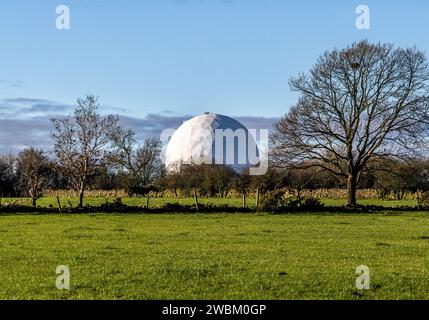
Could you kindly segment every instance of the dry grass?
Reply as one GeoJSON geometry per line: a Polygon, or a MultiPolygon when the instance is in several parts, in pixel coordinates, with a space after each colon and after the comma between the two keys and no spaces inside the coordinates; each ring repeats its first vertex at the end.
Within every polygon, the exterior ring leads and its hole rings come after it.
{"type": "MultiPolygon", "coordinates": [[[[302,191],[302,195],[323,199],[347,199],[347,189],[316,189],[314,190],[306,190],[302,191]]],[[[123,190],[87,190],[85,196],[89,198],[124,198],[128,197],[127,193],[123,190]]],[[[179,198],[188,197],[189,195],[179,190],[175,192],[172,190],[167,190],[160,192],[151,192],[149,197],[156,198],[179,198]]],[[[61,198],[70,198],[77,197],[77,193],[72,190],[49,190],[45,192],[45,197],[56,197],[57,195],[61,198]]],[[[359,189],[357,192],[357,199],[380,199],[376,189],[359,189]]],[[[420,192],[404,192],[402,195],[402,200],[417,200],[420,196],[420,192]]],[[[225,198],[234,198],[241,197],[241,193],[234,190],[231,190],[225,198]]],[[[396,195],[392,192],[384,197],[385,200],[399,200],[396,195]]],[[[294,190],[284,188],[286,195],[297,195],[294,190]]],[[[256,192],[249,192],[248,197],[256,197],[256,192]]]]}

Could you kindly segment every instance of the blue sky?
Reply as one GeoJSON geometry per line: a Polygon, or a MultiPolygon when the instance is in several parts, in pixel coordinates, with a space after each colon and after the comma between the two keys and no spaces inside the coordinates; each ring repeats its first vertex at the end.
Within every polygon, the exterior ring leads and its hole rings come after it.
{"type": "Polygon", "coordinates": [[[298,1],[276,0],[121,0],[1,0],[0,5],[0,38],[2,42],[0,53],[0,121],[12,118],[7,108],[21,111],[14,117],[48,118],[57,103],[60,110],[65,110],[75,102],[76,98],[90,92],[99,96],[104,112],[113,112],[137,119],[145,119],[154,115],[177,118],[209,111],[237,117],[262,117],[274,119],[284,114],[297,98],[288,88],[289,77],[308,70],[322,52],[337,47],[341,48],[357,40],[367,39],[373,42],[390,42],[403,47],[416,45],[421,50],[429,52],[428,29],[429,2],[422,0],[358,0],[304,0],[298,1]],[[60,31],[55,28],[55,8],[61,4],[69,5],[71,12],[71,30],[60,31]],[[371,30],[364,31],[355,29],[355,8],[361,4],[368,5],[371,11],[371,30]],[[46,102],[51,106],[44,112],[25,114],[32,101],[40,105],[46,102]]]}

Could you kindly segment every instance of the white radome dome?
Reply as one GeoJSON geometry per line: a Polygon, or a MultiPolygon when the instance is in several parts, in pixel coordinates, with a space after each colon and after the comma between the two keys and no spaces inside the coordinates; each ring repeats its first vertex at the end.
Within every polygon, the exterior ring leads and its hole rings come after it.
{"type": "Polygon", "coordinates": [[[165,155],[164,160],[167,171],[177,171],[181,165],[192,164],[219,164],[228,165],[238,172],[257,164],[257,158],[259,154],[255,139],[245,126],[236,120],[226,116],[207,112],[207,113],[194,117],[189,120],[184,122],[174,133],[171,137],[165,150],[165,155]],[[219,134],[229,135],[229,140],[224,136],[220,138],[219,134]]]}

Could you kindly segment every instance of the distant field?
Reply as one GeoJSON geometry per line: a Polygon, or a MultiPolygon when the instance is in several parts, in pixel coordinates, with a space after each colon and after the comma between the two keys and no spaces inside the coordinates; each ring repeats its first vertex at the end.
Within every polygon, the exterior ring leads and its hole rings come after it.
{"type": "Polygon", "coordinates": [[[143,214],[5,215],[0,217],[0,299],[11,299],[226,299],[429,299],[429,213],[394,213],[387,211],[382,214],[310,214],[284,215],[254,214],[143,214]],[[59,265],[68,265],[71,272],[71,291],[60,291],[55,288],[55,268],[59,265]],[[366,264],[371,270],[371,289],[362,291],[355,288],[355,267],[366,264]]]}
{"type": "MultiPolygon", "coordinates": [[[[362,205],[374,205],[388,207],[408,206],[412,207],[417,206],[417,200],[390,200],[370,199],[359,199],[357,202],[362,205]]],[[[323,203],[327,206],[342,206],[347,204],[347,201],[344,199],[321,199],[322,203],[323,203]]]]}
{"type": "MultiPolygon", "coordinates": [[[[417,206],[417,200],[390,200],[368,199],[360,199],[357,203],[367,205],[375,205],[388,207],[405,206],[417,206]]],[[[149,206],[154,207],[169,203],[194,204],[194,198],[166,198],[150,198],[149,206]]],[[[227,204],[231,206],[242,206],[242,198],[199,198],[199,203],[210,203],[218,205],[221,204],[227,204]]],[[[129,205],[137,205],[146,206],[146,198],[138,197],[134,197],[130,198],[122,198],[122,203],[129,205]]],[[[57,200],[55,197],[46,197],[38,200],[37,205],[44,207],[50,206],[58,207],[57,200]]],[[[89,197],[85,199],[84,203],[90,205],[98,205],[107,201],[112,202],[115,198],[91,198],[89,197]]],[[[346,199],[320,199],[327,206],[341,206],[346,204],[346,199]]],[[[2,198],[2,203],[11,202],[15,202],[21,204],[31,205],[31,200],[28,198],[2,198]]],[[[69,201],[73,206],[77,206],[78,202],[78,198],[64,198],[66,197],[60,199],[62,206],[65,207],[70,206],[69,201]]],[[[255,207],[256,198],[247,198],[246,204],[250,207],[255,207]]]]}

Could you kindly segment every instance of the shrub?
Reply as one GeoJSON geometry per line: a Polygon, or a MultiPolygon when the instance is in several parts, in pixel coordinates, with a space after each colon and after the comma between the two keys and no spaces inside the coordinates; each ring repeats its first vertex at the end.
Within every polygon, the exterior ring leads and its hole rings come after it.
{"type": "Polygon", "coordinates": [[[285,207],[287,203],[285,197],[284,198],[285,192],[282,190],[275,190],[273,191],[268,192],[262,197],[261,202],[260,209],[263,211],[274,211],[272,212],[278,211],[285,207]]]}
{"type": "Polygon", "coordinates": [[[178,202],[172,203],[171,204],[170,202],[158,207],[160,208],[158,209],[162,209],[167,211],[168,212],[181,212],[185,209],[189,208],[191,210],[193,209],[188,206],[179,204],[178,202]]]}
{"type": "Polygon", "coordinates": [[[260,210],[265,211],[272,212],[291,211],[295,211],[299,209],[319,209],[323,207],[323,205],[318,198],[307,196],[300,199],[294,196],[290,196],[282,190],[277,190],[266,193],[263,197],[262,196],[260,210]]]}
{"type": "Polygon", "coordinates": [[[303,208],[310,209],[318,209],[323,207],[324,206],[318,198],[310,197],[305,197],[302,201],[301,207],[303,208]]]}
{"type": "Polygon", "coordinates": [[[418,206],[422,208],[429,208],[429,191],[426,191],[425,193],[424,191],[418,199],[418,206]]]}

